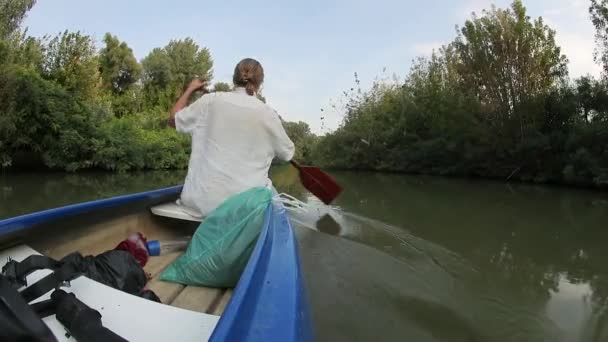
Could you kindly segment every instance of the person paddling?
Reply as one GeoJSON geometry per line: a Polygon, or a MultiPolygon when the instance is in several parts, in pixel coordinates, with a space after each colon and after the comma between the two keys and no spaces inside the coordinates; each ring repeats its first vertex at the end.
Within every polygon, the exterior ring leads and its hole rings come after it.
{"type": "Polygon", "coordinates": [[[207,93],[188,106],[188,101],[193,92],[205,88],[206,80],[193,79],[170,113],[169,125],[181,132],[192,136],[192,149],[187,174],[179,203],[195,216],[205,216],[228,198],[256,186],[272,187],[272,183],[268,176],[269,169],[274,158],[286,161],[292,160],[295,150],[294,144],[287,135],[277,112],[260,100],[256,96],[264,80],[264,71],[262,65],[255,59],[245,58],[236,65],[233,76],[234,90],[230,92],[207,93]]]}

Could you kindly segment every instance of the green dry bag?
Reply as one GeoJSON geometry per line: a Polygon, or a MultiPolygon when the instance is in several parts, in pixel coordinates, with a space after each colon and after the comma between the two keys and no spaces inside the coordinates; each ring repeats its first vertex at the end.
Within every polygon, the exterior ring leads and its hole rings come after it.
{"type": "Polygon", "coordinates": [[[273,191],[265,187],[256,187],[229,198],[207,216],[197,229],[185,253],[165,269],[160,276],[161,280],[190,285],[213,287],[235,287],[247,263],[256,243],[258,237],[263,227],[266,210],[272,201],[273,191]]]}

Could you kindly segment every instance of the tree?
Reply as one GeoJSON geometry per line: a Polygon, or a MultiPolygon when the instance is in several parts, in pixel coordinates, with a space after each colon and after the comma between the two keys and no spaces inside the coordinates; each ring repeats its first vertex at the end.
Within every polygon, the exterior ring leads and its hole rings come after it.
{"type": "Polygon", "coordinates": [[[141,89],[135,85],[140,78],[143,69],[136,59],[131,48],[125,42],[121,42],[118,38],[107,32],[104,38],[105,47],[100,51],[99,60],[99,68],[103,89],[111,94],[111,104],[114,114],[119,117],[137,111],[141,102],[141,89]]]}
{"type": "MultiPolygon", "coordinates": [[[[555,182],[602,187],[608,187],[608,81],[585,77],[571,83],[567,79],[566,60],[555,43],[555,32],[543,23],[542,18],[530,20],[521,1],[515,1],[509,9],[493,9],[478,16],[474,14],[457,33],[456,40],[428,57],[415,60],[403,83],[377,82],[367,91],[353,88],[344,92],[345,100],[341,101],[344,117],[339,129],[318,139],[311,154],[314,164],[337,168],[383,170],[440,175],[478,176],[502,179],[541,182],[555,182]]],[[[300,135],[293,125],[285,124],[295,140],[300,135]]]]}
{"type": "Polygon", "coordinates": [[[171,65],[171,71],[174,78],[174,82],[183,90],[194,77],[211,80],[213,63],[208,49],[199,47],[190,37],[183,40],[173,40],[164,48],[165,52],[172,62],[171,65]]]}
{"type": "Polygon", "coordinates": [[[601,113],[606,113],[608,109],[608,88],[605,81],[599,81],[590,76],[584,76],[575,80],[575,85],[578,110],[586,123],[590,123],[591,119],[601,113]]]}
{"type": "Polygon", "coordinates": [[[10,165],[12,161],[11,156],[17,152],[31,152],[36,153],[43,157],[47,166],[53,167],[59,165],[64,166],[68,169],[74,169],[84,165],[90,166],[90,148],[95,130],[97,117],[88,111],[88,107],[76,99],[74,95],[69,93],[54,82],[44,79],[35,71],[17,66],[10,66],[2,70],[0,81],[0,112],[3,113],[0,119],[0,134],[6,138],[6,142],[0,144],[0,163],[4,166],[10,165]]]}
{"type": "Polygon", "coordinates": [[[96,51],[92,38],[79,32],[71,32],[66,31],[51,39],[47,47],[43,69],[44,75],[47,79],[55,80],[67,90],[83,99],[91,100],[97,98],[100,81],[98,62],[96,51]]]}
{"type": "Polygon", "coordinates": [[[213,63],[208,48],[200,48],[190,37],[183,40],[171,40],[168,45],[163,48],[157,48],[153,50],[146,56],[142,62],[143,70],[143,82],[146,101],[149,106],[154,106],[158,105],[167,109],[181,93],[190,81],[195,77],[203,78],[209,81],[212,77],[212,69],[213,63]]]}
{"type": "Polygon", "coordinates": [[[31,65],[32,63],[40,65],[40,55],[41,49],[33,50],[34,42],[38,43],[36,47],[40,47],[39,40],[25,37],[25,35],[19,28],[28,11],[34,6],[36,0],[0,0],[0,64],[11,64],[15,63],[23,65],[31,65]],[[38,53],[34,56],[32,52],[38,53]]]}
{"type": "Polygon", "coordinates": [[[608,0],[591,0],[591,4],[589,8],[589,12],[591,17],[591,20],[596,30],[595,38],[596,42],[596,48],[594,54],[594,60],[602,65],[605,73],[608,74],[608,0]]]}
{"type": "Polygon", "coordinates": [[[23,32],[15,31],[10,37],[5,40],[0,40],[0,64],[16,64],[32,68],[36,70],[40,73],[43,67],[45,50],[44,42],[46,38],[36,38],[28,36],[23,32]]]}
{"type": "Polygon", "coordinates": [[[17,30],[18,30],[27,13],[35,4],[36,0],[0,0],[0,40],[6,39],[17,30]]]}
{"type": "Polygon", "coordinates": [[[124,42],[122,42],[116,37],[107,32],[104,38],[105,47],[100,51],[99,60],[99,70],[101,75],[103,87],[116,95],[121,95],[140,78],[142,69],[134,56],[132,49],[124,42]]]}
{"type": "Polygon", "coordinates": [[[231,91],[232,87],[227,83],[223,82],[217,82],[214,84],[213,91],[214,92],[227,92],[231,91]]]}
{"type": "Polygon", "coordinates": [[[167,91],[173,80],[171,69],[171,60],[161,48],[155,48],[146,56],[142,62],[143,72],[143,84],[146,104],[150,107],[161,104],[164,104],[167,109],[170,104],[171,99],[165,99],[167,91]]]}
{"type": "Polygon", "coordinates": [[[547,94],[556,83],[567,75],[567,60],[555,42],[555,32],[546,25],[541,17],[533,21],[527,14],[521,0],[515,0],[509,9],[498,9],[494,6],[490,11],[484,10],[482,16],[473,15],[460,30],[456,39],[449,47],[448,61],[457,69],[462,89],[468,89],[478,97],[487,110],[498,115],[500,120],[510,119],[520,106],[528,104],[529,100],[540,95],[547,94]]]}
{"type": "MultiPolygon", "coordinates": [[[[30,37],[20,26],[26,13],[35,4],[33,0],[0,0],[0,167],[45,167],[70,171],[91,168],[122,171],[144,169],[187,168],[190,149],[190,138],[175,131],[166,129],[166,109],[156,107],[141,112],[140,82],[141,68],[129,47],[110,34],[105,35],[104,47],[98,54],[92,38],[79,32],[62,32],[51,39],[30,37]],[[135,114],[121,118],[126,113],[135,114]],[[115,115],[111,115],[110,106],[115,115]]],[[[191,40],[174,42],[151,57],[150,80],[155,80],[160,95],[170,98],[182,87],[184,80],[195,74],[210,78],[210,58],[207,50],[198,48],[191,40]]]]}
{"type": "Polygon", "coordinates": [[[282,121],[284,129],[294,144],[296,148],[294,159],[300,161],[304,162],[308,162],[311,160],[311,156],[312,150],[316,141],[316,137],[310,130],[310,126],[306,123],[301,121],[297,122],[292,122],[282,121]]]}
{"type": "Polygon", "coordinates": [[[32,37],[25,37],[25,35],[20,35],[20,39],[19,46],[16,59],[13,61],[14,63],[35,69],[37,72],[41,72],[43,67],[45,51],[44,42],[45,37],[41,39],[32,37]]]}

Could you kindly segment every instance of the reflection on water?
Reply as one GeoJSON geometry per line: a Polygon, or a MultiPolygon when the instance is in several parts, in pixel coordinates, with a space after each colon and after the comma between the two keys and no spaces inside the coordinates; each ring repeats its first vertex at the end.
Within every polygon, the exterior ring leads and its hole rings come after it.
{"type": "MultiPolygon", "coordinates": [[[[302,257],[319,335],[325,340],[380,340],[443,341],[607,341],[608,251],[604,245],[608,238],[608,195],[604,193],[526,185],[509,185],[493,182],[365,173],[338,172],[333,175],[346,189],[333,208],[326,207],[297,186],[297,180],[289,184],[289,191],[313,206],[308,214],[292,214],[293,224],[309,229],[298,229],[302,257]]],[[[292,178],[290,169],[278,169],[280,181],[292,178]]],[[[284,184],[274,181],[278,188],[284,184]]]]}
{"type": "Polygon", "coordinates": [[[162,171],[118,174],[104,172],[66,173],[0,173],[0,219],[70,204],[144,191],[182,184],[185,176],[185,171],[162,171]]]}
{"type": "Polygon", "coordinates": [[[564,330],[571,335],[573,341],[579,336],[583,336],[585,324],[591,317],[593,310],[590,302],[593,292],[590,284],[585,282],[577,284],[572,283],[564,276],[560,274],[556,291],[550,290],[551,297],[546,306],[547,315],[559,326],[564,327],[564,330]]]}
{"type": "MultiPolygon", "coordinates": [[[[608,206],[608,194],[568,189],[525,185],[507,185],[503,183],[368,173],[340,172],[333,174],[346,189],[331,208],[323,205],[299,186],[297,173],[289,166],[273,169],[272,178],[278,190],[295,196],[311,205],[308,213],[293,213],[291,217],[297,231],[301,257],[318,337],[324,341],[608,341],[608,206]]],[[[85,173],[81,174],[0,174],[0,218],[82,201],[175,185],[183,182],[184,172],[152,172],[136,174],[85,173]]]]}

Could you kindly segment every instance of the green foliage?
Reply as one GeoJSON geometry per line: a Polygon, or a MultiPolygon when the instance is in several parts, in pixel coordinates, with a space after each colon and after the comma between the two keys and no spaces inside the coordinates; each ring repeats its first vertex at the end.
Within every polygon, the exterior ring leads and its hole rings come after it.
{"type": "Polygon", "coordinates": [[[232,88],[228,83],[222,82],[217,82],[214,84],[213,91],[214,92],[228,92],[232,90],[232,88]]]}
{"type": "Polygon", "coordinates": [[[42,72],[45,58],[46,47],[44,45],[44,40],[26,36],[23,34],[18,37],[19,39],[16,45],[17,46],[16,55],[13,61],[13,63],[28,67],[40,73],[42,72]]]}
{"type": "Polygon", "coordinates": [[[27,12],[33,7],[36,1],[34,0],[0,0],[0,40],[7,39],[12,34],[19,29],[21,23],[25,17],[27,12]]]}
{"type": "Polygon", "coordinates": [[[153,49],[142,61],[143,71],[143,88],[146,104],[152,107],[160,105],[168,109],[175,101],[183,91],[189,82],[196,77],[208,80],[212,79],[212,69],[213,63],[208,48],[200,48],[190,37],[183,40],[172,40],[166,47],[153,49]]]}
{"type": "MultiPolygon", "coordinates": [[[[57,166],[60,160],[66,156],[84,165],[89,165],[89,159],[87,155],[90,151],[87,139],[94,128],[96,116],[88,112],[88,109],[62,88],[52,82],[43,79],[36,73],[22,67],[4,67],[0,81],[0,92],[4,95],[0,101],[0,110],[3,114],[0,123],[0,129],[5,140],[0,151],[0,158],[4,166],[10,165],[12,161],[11,155],[16,152],[25,150],[42,154],[48,166],[53,167],[57,166]]],[[[80,168],[67,163],[63,165],[68,169],[80,168]]]]}
{"type": "Polygon", "coordinates": [[[171,66],[172,62],[168,55],[160,48],[155,48],[146,56],[142,62],[143,72],[143,89],[145,102],[150,106],[156,106],[160,105],[164,107],[169,108],[173,99],[173,93],[170,89],[174,81],[173,75],[171,71],[171,66]]]}
{"type": "Polygon", "coordinates": [[[34,4],[35,0],[0,0],[0,64],[9,64],[16,63],[22,65],[28,65],[40,68],[42,63],[43,58],[41,41],[32,37],[28,37],[20,30],[19,26],[25,17],[27,12],[34,4]]]}
{"type": "Polygon", "coordinates": [[[0,64],[6,65],[9,64],[16,64],[34,69],[40,73],[44,62],[45,52],[44,40],[31,37],[27,37],[23,32],[15,32],[10,37],[4,41],[0,40],[0,64]]]}
{"type": "Polygon", "coordinates": [[[591,20],[596,30],[595,40],[596,39],[595,61],[601,63],[605,73],[608,73],[608,0],[592,0],[589,9],[591,20]]]}
{"type": "Polygon", "coordinates": [[[65,31],[50,40],[46,49],[46,54],[43,69],[43,75],[48,79],[56,82],[67,90],[83,100],[94,100],[98,98],[100,81],[99,73],[98,58],[93,40],[90,36],[84,35],[79,32],[71,32],[65,31]]]}
{"type": "Polygon", "coordinates": [[[132,49],[124,42],[120,42],[118,38],[107,32],[104,38],[105,47],[100,51],[99,60],[99,69],[101,74],[102,84],[103,88],[111,92],[115,95],[122,95],[141,77],[142,68],[134,57],[132,49]]]}
{"type": "Polygon", "coordinates": [[[475,176],[538,182],[553,182],[602,187],[608,187],[608,81],[586,77],[570,82],[566,79],[566,61],[555,44],[555,33],[539,19],[531,21],[520,1],[515,1],[510,9],[504,10],[495,8],[467,21],[455,40],[430,57],[416,60],[403,83],[376,82],[368,92],[355,89],[345,93],[344,121],[336,131],[319,138],[310,155],[315,163],[329,168],[369,169],[440,175],[475,176]]]}
{"type": "Polygon", "coordinates": [[[452,44],[447,49],[445,55],[449,68],[454,68],[457,74],[456,79],[461,89],[468,89],[477,97],[484,108],[489,120],[495,120],[497,124],[509,126],[508,121],[517,120],[521,126],[535,119],[523,116],[524,108],[529,105],[533,98],[547,94],[553,86],[567,75],[567,60],[555,42],[555,32],[548,27],[541,17],[533,21],[527,15],[521,0],[515,0],[510,9],[493,9],[489,11],[484,11],[481,17],[474,15],[472,19],[467,21],[452,44]]]}
{"type": "MultiPolygon", "coordinates": [[[[416,59],[403,83],[378,81],[367,91],[353,88],[345,94],[344,121],[336,131],[317,138],[304,122],[284,122],[285,129],[297,147],[295,159],[327,167],[383,170],[442,175],[495,177],[499,179],[562,183],[608,187],[608,80],[586,76],[573,81],[567,79],[566,61],[555,41],[555,32],[540,19],[531,20],[520,0],[516,0],[509,9],[492,9],[470,19],[459,29],[455,40],[429,57],[416,59]]],[[[127,44],[110,34],[105,35],[103,48],[98,53],[91,37],[77,32],[64,32],[51,39],[29,37],[20,25],[34,0],[0,0],[0,167],[9,167],[23,156],[40,161],[48,167],[73,171],[88,168],[122,171],[145,169],[186,168],[191,140],[167,127],[167,111],[194,76],[211,80],[213,63],[209,51],[189,38],[170,41],[165,47],[153,49],[139,64],[127,44]]],[[[607,65],[608,0],[592,0],[590,11],[597,32],[598,60],[607,65]]],[[[231,87],[224,83],[216,83],[213,91],[229,91],[231,87]]]]}
{"type": "Polygon", "coordinates": [[[284,128],[289,137],[293,142],[296,148],[295,151],[294,159],[300,162],[309,163],[311,160],[311,156],[317,137],[311,132],[308,124],[302,121],[296,122],[287,122],[283,121],[284,128]]]}
{"type": "Polygon", "coordinates": [[[94,158],[97,166],[110,170],[123,171],[145,169],[159,169],[182,168],[187,167],[190,149],[190,143],[188,138],[172,130],[144,130],[140,128],[137,119],[126,117],[124,118],[108,120],[101,125],[100,130],[104,138],[94,141],[96,153],[94,158]]]}
{"type": "Polygon", "coordinates": [[[64,32],[51,39],[28,37],[20,28],[20,23],[35,2],[31,0],[0,0],[0,167],[19,166],[35,159],[49,168],[71,171],[90,168],[118,171],[187,168],[190,150],[190,138],[167,127],[168,109],[186,82],[196,74],[210,80],[212,62],[207,49],[201,48],[190,39],[171,41],[164,49],[155,49],[144,61],[145,71],[137,61],[128,45],[110,34],[106,34],[103,48],[97,53],[92,37],[76,32],[64,32]]]}
{"type": "Polygon", "coordinates": [[[608,85],[604,82],[599,82],[589,76],[585,76],[575,80],[576,92],[578,95],[577,109],[580,113],[585,121],[588,123],[600,114],[608,112],[608,85]]]}
{"type": "Polygon", "coordinates": [[[171,66],[171,70],[174,82],[181,88],[185,88],[191,80],[195,77],[208,80],[212,79],[212,70],[213,62],[208,49],[199,47],[190,37],[183,40],[173,40],[163,49],[172,62],[171,66]]]}
{"type": "Polygon", "coordinates": [[[109,95],[109,101],[111,105],[111,109],[115,116],[120,117],[131,114],[136,113],[142,110],[143,106],[142,90],[138,85],[134,85],[119,94],[109,95]]]}
{"type": "MultiPolygon", "coordinates": [[[[9,67],[3,69],[0,78],[0,93],[5,94],[0,99],[0,134],[5,137],[0,144],[0,160],[3,166],[9,166],[12,162],[12,156],[19,152],[30,152],[40,154],[46,166],[71,171],[90,167],[121,171],[144,169],[156,169],[183,168],[187,166],[190,147],[189,138],[170,129],[163,129],[158,125],[150,125],[144,129],[141,124],[146,124],[148,113],[133,117],[117,118],[110,114],[86,105],[75,96],[53,82],[44,79],[36,73],[22,67],[9,67]]],[[[166,111],[163,119],[166,123],[166,111]]]]}

